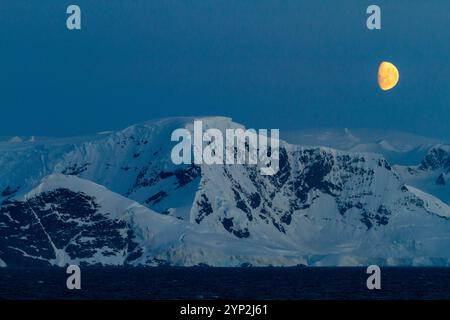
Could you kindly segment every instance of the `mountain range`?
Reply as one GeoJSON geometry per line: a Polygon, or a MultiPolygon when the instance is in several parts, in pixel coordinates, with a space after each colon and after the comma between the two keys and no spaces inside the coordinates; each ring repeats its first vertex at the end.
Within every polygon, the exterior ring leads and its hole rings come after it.
{"type": "MultiPolygon", "coordinates": [[[[280,169],[275,176],[262,176],[255,165],[173,165],[170,155],[173,144],[169,137],[176,128],[192,129],[194,118],[168,118],[134,125],[122,130],[82,137],[58,139],[34,137],[3,137],[0,141],[0,266],[17,267],[32,265],[134,265],[156,266],[165,265],[194,266],[348,266],[372,264],[399,266],[406,265],[446,266],[450,264],[450,196],[447,179],[450,174],[450,147],[440,141],[404,134],[370,135],[348,129],[317,132],[291,132],[280,136],[288,141],[280,141],[280,169]]],[[[245,128],[227,117],[203,117],[205,128],[245,128]]]]}

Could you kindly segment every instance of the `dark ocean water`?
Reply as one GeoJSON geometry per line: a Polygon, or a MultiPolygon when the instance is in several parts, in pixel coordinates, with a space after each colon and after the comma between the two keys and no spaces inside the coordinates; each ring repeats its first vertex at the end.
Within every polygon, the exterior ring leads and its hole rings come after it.
{"type": "Polygon", "coordinates": [[[0,268],[0,299],[210,299],[325,299],[329,300],[342,299],[450,299],[450,268],[382,268],[381,291],[369,291],[366,286],[367,273],[365,268],[205,268],[201,267],[189,268],[89,268],[81,268],[81,290],[67,290],[66,285],[67,274],[63,268],[13,270],[0,268]]]}

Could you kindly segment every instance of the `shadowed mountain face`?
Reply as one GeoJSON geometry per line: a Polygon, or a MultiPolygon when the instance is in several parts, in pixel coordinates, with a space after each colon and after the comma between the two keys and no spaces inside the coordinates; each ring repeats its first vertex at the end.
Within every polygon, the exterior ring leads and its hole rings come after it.
{"type": "MultiPolygon", "coordinates": [[[[427,173],[427,177],[436,175],[436,188],[445,186],[449,154],[445,146],[432,147],[419,166],[414,167],[392,166],[379,154],[351,151],[340,151],[324,147],[302,147],[282,142],[280,146],[280,169],[275,176],[263,176],[256,165],[174,165],[169,155],[174,144],[169,141],[172,131],[181,127],[191,130],[193,118],[174,118],[132,126],[124,130],[99,136],[72,140],[70,144],[59,141],[2,143],[0,157],[2,167],[0,185],[2,204],[0,211],[0,228],[6,237],[0,241],[0,258],[9,266],[36,263],[63,265],[70,262],[89,264],[195,265],[200,264],[228,266],[251,265],[354,265],[372,263],[392,265],[449,265],[450,249],[444,244],[450,232],[450,206],[436,197],[436,191],[421,187],[412,177],[427,173]]],[[[243,127],[229,118],[203,118],[206,127],[223,129],[243,127]]]]}
{"type": "Polygon", "coordinates": [[[51,191],[42,193],[25,201],[5,201],[0,210],[0,227],[5,238],[2,242],[3,254],[2,258],[10,265],[37,264],[54,264],[59,265],[67,261],[78,259],[85,263],[94,264],[99,264],[103,261],[118,262],[122,264],[133,257],[133,251],[137,245],[132,241],[133,231],[125,221],[117,219],[107,219],[104,214],[99,212],[99,207],[94,198],[79,192],[74,192],[68,189],[56,188],[51,191]]]}

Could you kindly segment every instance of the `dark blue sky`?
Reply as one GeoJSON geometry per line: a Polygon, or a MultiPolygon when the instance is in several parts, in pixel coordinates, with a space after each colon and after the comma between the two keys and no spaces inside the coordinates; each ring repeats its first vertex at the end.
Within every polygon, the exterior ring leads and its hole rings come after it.
{"type": "Polygon", "coordinates": [[[252,127],[263,128],[298,129],[310,127],[370,127],[403,130],[430,136],[450,137],[450,72],[449,1],[335,1],[201,0],[187,1],[109,0],[41,1],[1,0],[0,8],[0,135],[74,135],[121,128],[137,122],[161,117],[183,115],[225,115],[252,127]],[[384,59],[396,64],[400,72],[400,82],[394,90],[385,93],[377,88],[376,75],[378,65],[384,59]],[[65,26],[66,7],[74,3],[80,5],[82,12],[82,31],[68,31],[65,26]],[[367,6],[374,3],[382,7],[382,31],[369,31],[365,26],[367,6]]]}

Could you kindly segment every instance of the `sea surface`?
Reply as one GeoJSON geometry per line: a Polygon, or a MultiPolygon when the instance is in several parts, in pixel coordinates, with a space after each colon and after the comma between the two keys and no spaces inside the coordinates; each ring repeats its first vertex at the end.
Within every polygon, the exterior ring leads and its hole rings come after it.
{"type": "Polygon", "coordinates": [[[381,290],[368,290],[366,286],[367,275],[365,268],[221,268],[195,267],[190,268],[174,267],[142,268],[86,267],[81,269],[81,290],[68,290],[66,286],[67,274],[65,268],[29,269],[0,269],[0,299],[126,299],[137,300],[148,299],[152,300],[169,299],[252,299],[313,300],[394,299],[450,299],[450,268],[381,268],[381,290]]]}

